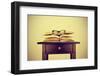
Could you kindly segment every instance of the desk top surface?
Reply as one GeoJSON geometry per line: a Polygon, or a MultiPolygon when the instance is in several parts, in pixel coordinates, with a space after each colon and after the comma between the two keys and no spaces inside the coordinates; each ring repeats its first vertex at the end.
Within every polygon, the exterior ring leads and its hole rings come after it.
{"type": "Polygon", "coordinates": [[[80,44],[80,42],[79,42],[73,41],[75,42],[37,42],[37,44],[80,44]]]}

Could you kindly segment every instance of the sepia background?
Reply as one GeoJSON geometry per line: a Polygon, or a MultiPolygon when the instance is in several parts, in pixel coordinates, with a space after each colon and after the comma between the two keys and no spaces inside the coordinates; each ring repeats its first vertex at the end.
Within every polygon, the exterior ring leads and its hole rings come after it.
{"type": "MultiPolygon", "coordinates": [[[[74,34],[72,34],[72,38],[75,42],[76,41],[80,42],[80,44],[76,45],[76,58],[78,59],[82,58],[80,59],[87,58],[88,56],[88,43],[87,38],[88,40],[87,36],[88,38],[88,19],[87,17],[71,16],[51,16],[35,15],[28,15],[28,26],[26,27],[28,27],[27,31],[28,29],[27,38],[28,39],[27,42],[28,42],[27,47],[28,47],[27,51],[28,57],[27,57],[29,61],[34,60],[42,60],[42,45],[38,45],[37,42],[39,42],[43,41],[45,37],[43,35],[47,32],[51,32],[53,30],[64,30],[74,32],[74,34]]],[[[70,55],[68,54],[51,54],[53,55],[49,55],[49,60],[62,59],[67,59],[65,58],[69,59],[70,57],[70,55]]]]}

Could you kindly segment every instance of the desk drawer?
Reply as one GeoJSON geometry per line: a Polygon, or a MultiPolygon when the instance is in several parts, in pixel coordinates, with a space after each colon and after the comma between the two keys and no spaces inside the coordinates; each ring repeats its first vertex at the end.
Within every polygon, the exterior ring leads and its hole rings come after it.
{"type": "Polygon", "coordinates": [[[75,46],[70,44],[65,44],[61,45],[57,44],[46,44],[45,47],[46,52],[49,53],[62,53],[73,52],[71,51],[75,50],[75,46]]]}

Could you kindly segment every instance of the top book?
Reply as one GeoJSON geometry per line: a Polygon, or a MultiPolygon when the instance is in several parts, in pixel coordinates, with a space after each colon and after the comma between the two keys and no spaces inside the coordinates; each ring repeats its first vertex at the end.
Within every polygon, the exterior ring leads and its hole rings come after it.
{"type": "Polygon", "coordinates": [[[64,30],[59,30],[61,31],[55,30],[51,30],[53,31],[45,34],[43,35],[48,36],[53,35],[57,36],[68,35],[73,34],[73,32],[67,32],[64,30]]]}

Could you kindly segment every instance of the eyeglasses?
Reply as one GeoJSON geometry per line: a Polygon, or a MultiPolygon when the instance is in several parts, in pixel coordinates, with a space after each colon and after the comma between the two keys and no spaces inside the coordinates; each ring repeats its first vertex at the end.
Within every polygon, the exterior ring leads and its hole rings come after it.
{"type": "Polygon", "coordinates": [[[64,30],[59,31],[55,30],[52,30],[52,34],[59,36],[65,34],[66,31],[64,30]]]}

